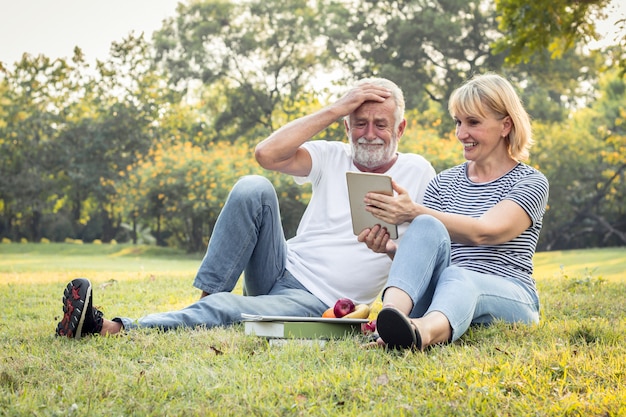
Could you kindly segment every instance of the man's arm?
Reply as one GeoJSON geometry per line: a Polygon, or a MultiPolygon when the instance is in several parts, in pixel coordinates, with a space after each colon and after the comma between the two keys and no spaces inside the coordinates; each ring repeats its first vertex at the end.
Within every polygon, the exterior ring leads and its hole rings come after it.
{"type": "Polygon", "coordinates": [[[343,116],[333,107],[326,107],[315,113],[295,120],[280,128],[256,146],[255,153],[256,160],[263,168],[297,176],[307,176],[311,169],[311,158],[309,153],[301,146],[343,116]]]}
{"type": "Polygon", "coordinates": [[[312,161],[309,153],[301,146],[306,142],[338,120],[350,114],[367,101],[375,101],[382,102],[391,95],[387,89],[369,84],[364,84],[352,89],[336,102],[314,113],[295,120],[282,127],[258,144],[255,150],[255,157],[258,163],[265,169],[277,171],[290,175],[299,176],[306,176],[310,174],[312,161]]]}

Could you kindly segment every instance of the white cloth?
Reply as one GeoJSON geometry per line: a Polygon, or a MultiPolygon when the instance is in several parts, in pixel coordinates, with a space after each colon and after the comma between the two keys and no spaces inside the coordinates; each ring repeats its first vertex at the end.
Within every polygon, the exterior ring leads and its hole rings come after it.
{"type": "MultiPolygon", "coordinates": [[[[380,293],[386,282],[391,261],[387,255],[374,253],[353,234],[345,172],[350,171],[359,171],[352,162],[351,149],[348,143],[317,140],[304,144],[312,159],[312,169],[309,177],[293,177],[298,184],[312,183],[312,196],[299,225],[296,236],[288,240],[287,270],[313,294],[329,306],[333,306],[337,299],[347,297],[357,303],[372,303],[380,293]]],[[[422,156],[414,154],[399,154],[397,161],[385,174],[389,175],[403,188],[407,190],[413,201],[421,203],[428,183],[436,175],[432,165],[422,156]]],[[[399,226],[399,240],[408,226],[406,223],[399,226]]]]}

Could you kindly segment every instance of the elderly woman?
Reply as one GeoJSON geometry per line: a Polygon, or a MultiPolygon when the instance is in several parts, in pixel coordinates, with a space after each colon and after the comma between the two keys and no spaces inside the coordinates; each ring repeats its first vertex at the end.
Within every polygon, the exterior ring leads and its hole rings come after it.
{"type": "Polygon", "coordinates": [[[510,322],[537,323],[539,319],[539,300],[534,279],[532,263],[548,198],[549,184],[543,173],[521,162],[528,157],[528,150],[532,144],[530,119],[511,84],[499,75],[487,74],[474,77],[455,91],[449,101],[449,111],[456,124],[456,136],[462,145],[466,162],[442,172],[430,182],[422,205],[413,202],[402,188],[394,184],[395,191],[404,198],[394,200],[379,194],[368,194],[365,201],[372,213],[380,219],[392,223],[411,222],[409,229],[398,245],[385,235],[363,232],[359,237],[375,252],[386,252],[393,260],[388,281],[383,293],[383,307],[377,318],[378,344],[393,348],[412,348],[421,350],[430,345],[451,342],[462,336],[472,324],[487,324],[495,320],[510,322]]]}

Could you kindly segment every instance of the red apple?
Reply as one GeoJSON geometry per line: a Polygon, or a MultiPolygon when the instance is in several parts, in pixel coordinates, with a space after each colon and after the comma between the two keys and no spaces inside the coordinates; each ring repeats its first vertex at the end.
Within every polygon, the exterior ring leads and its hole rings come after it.
{"type": "Polygon", "coordinates": [[[340,318],[354,311],[355,309],[355,305],[353,301],[347,298],[340,298],[335,304],[333,310],[336,317],[340,318]]]}
{"type": "Polygon", "coordinates": [[[362,333],[367,334],[376,332],[376,320],[372,320],[367,323],[362,323],[361,325],[361,329],[362,333]]]}

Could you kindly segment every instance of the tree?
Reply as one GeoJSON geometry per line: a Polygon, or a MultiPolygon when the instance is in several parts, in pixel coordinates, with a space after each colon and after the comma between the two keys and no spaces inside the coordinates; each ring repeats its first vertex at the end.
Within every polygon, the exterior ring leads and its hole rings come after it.
{"type": "Polygon", "coordinates": [[[430,100],[439,103],[440,113],[445,113],[448,95],[467,78],[477,72],[498,69],[504,58],[492,54],[490,45],[496,34],[493,8],[482,2],[468,2],[464,0],[438,0],[384,1],[364,0],[359,2],[358,7],[328,8],[332,24],[326,30],[329,47],[336,59],[343,61],[349,69],[348,73],[357,78],[375,75],[389,78],[396,81],[406,92],[407,108],[428,109],[430,100]]]}
{"type": "Polygon", "coordinates": [[[213,144],[208,152],[189,142],[185,141],[171,146],[158,146],[145,156],[137,166],[129,171],[127,181],[120,182],[116,199],[117,204],[126,208],[125,215],[131,218],[134,214],[150,223],[159,244],[165,244],[166,239],[176,246],[182,246],[191,252],[203,250],[206,246],[205,236],[210,236],[213,226],[230,190],[237,179],[243,175],[260,172],[261,168],[257,164],[253,164],[252,150],[245,145],[234,146],[223,142],[213,144]]]}
{"type": "Polygon", "coordinates": [[[116,209],[107,205],[114,189],[107,184],[123,177],[127,167],[134,164],[142,155],[146,154],[158,139],[158,122],[162,114],[169,106],[169,101],[180,99],[177,95],[165,88],[164,78],[154,64],[150,46],[143,37],[131,34],[120,42],[112,42],[110,59],[97,62],[97,74],[90,77],[82,86],[85,92],[81,100],[74,105],[68,115],[66,125],[55,142],[60,183],[70,209],[71,218],[82,238],[89,241],[98,238],[107,241],[113,239],[121,226],[121,220],[114,218],[116,209]]]}
{"type": "Polygon", "coordinates": [[[601,81],[601,96],[591,107],[577,111],[570,120],[562,124],[536,125],[536,135],[539,139],[531,161],[544,172],[550,181],[550,207],[545,218],[545,228],[542,232],[541,247],[547,250],[582,247],[594,247],[626,244],[626,157],[626,113],[622,104],[626,98],[626,81],[614,71],[605,75],[601,81]]]}
{"type": "Polygon", "coordinates": [[[292,104],[297,101],[313,75],[328,63],[328,56],[320,37],[318,21],[318,11],[307,0],[259,0],[243,2],[230,2],[218,0],[200,0],[178,5],[176,17],[166,20],[162,29],[156,33],[154,38],[158,61],[167,67],[172,74],[170,82],[183,91],[189,91],[188,87],[193,80],[200,80],[203,84],[213,86],[221,91],[221,107],[210,124],[214,127],[213,139],[233,141],[253,130],[262,128],[265,134],[276,128],[273,118],[276,109],[285,114],[299,110],[292,104]]]}
{"type": "Polygon", "coordinates": [[[9,236],[13,239],[24,238],[37,241],[41,236],[41,221],[44,214],[54,209],[57,200],[55,167],[58,162],[54,150],[54,141],[59,131],[64,126],[69,103],[73,100],[71,92],[75,92],[78,81],[77,71],[83,66],[82,54],[80,50],[76,50],[72,63],[62,59],[52,60],[44,56],[33,56],[25,54],[11,72],[4,67],[0,73],[0,113],[2,117],[0,124],[0,197],[3,206],[1,234],[9,236]]]}
{"type": "Polygon", "coordinates": [[[115,225],[111,214],[115,209],[106,205],[113,188],[102,185],[109,181],[114,181],[158,140],[158,121],[171,102],[179,99],[165,84],[165,77],[157,71],[149,46],[142,37],[131,35],[121,42],[112,44],[110,60],[97,63],[96,74],[92,74],[80,49],[76,48],[71,61],[62,59],[52,60],[44,56],[25,55],[12,71],[2,68],[0,83],[0,113],[3,117],[0,129],[0,194],[3,212],[0,233],[13,239],[25,237],[33,242],[46,235],[62,240],[66,237],[109,240],[113,238],[121,220],[115,225]],[[63,230],[58,231],[58,225],[63,225],[63,230]]]}
{"type": "Polygon", "coordinates": [[[560,58],[544,59],[545,54],[537,53],[526,62],[515,65],[506,65],[500,71],[518,87],[526,108],[534,121],[555,122],[565,122],[570,115],[578,109],[592,103],[595,99],[597,80],[602,67],[603,56],[599,53],[582,54],[575,50],[568,50],[560,58]]]}
{"type": "Polygon", "coordinates": [[[604,17],[603,10],[611,0],[545,0],[529,2],[524,0],[495,0],[496,8],[499,14],[499,29],[505,35],[495,43],[495,53],[507,52],[506,63],[513,64],[527,62],[534,54],[549,51],[551,58],[558,58],[576,46],[579,41],[585,43],[591,40],[597,39],[597,35],[594,21],[599,18],[604,17]]]}

